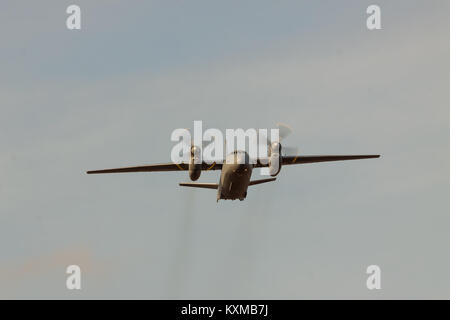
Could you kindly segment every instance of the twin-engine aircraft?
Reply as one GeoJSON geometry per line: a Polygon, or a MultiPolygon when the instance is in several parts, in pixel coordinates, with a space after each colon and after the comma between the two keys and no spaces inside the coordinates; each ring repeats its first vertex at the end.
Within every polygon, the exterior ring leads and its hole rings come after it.
{"type": "MultiPolygon", "coordinates": [[[[245,151],[236,150],[226,156],[224,160],[209,164],[205,162],[197,163],[195,159],[201,151],[197,146],[190,146],[190,163],[167,163],[118,168],[87,171],[87,174],[116,173],[141,172],[180,171],[189,171],[189,176],[192,181],[196,181],[200,176],[202,171],[221,170],[219,183],[197,183],[193,182],[179,183],[180,186],[211,189],[217,189],[217,201],[221,199],[230,200],[244,200],[247,195],[247,188],[251,186],[276,180],[275,176],[280,172],[282,166],[297,164],[334,161],[379,158],[379,155],[282,155],[281,141],[269,142],[268,153],[268,157],[264,159],[258,158],[256,162],[250,160],[249,154],[245,151]],[[254,168],[264,168],[267,167],[270,178],[255,180],[251,180],[252,172],[254,168]]],[[[280,139],[290,133],[290,129],[284,125],[280,127],[280,139]],[[284,132],[284,136],[281,136],[281,132],[284,132]]]]}

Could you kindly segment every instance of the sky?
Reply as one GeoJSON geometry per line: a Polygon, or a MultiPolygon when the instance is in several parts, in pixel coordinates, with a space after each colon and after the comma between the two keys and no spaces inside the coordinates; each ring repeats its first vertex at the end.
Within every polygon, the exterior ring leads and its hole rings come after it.
{"type": "MultiPolygon", "coordinates": [[[[450,97],[450,2],[443,0],[380,1],[382,30],[368,31],[366,9],[373,1],[139,1],[21,1],[3,0],[0,13],[0,298],[125,299],[240,299],[389,299],[450,299],[449,253],[450,192],[450,97]],[[189,181],[187,172],[145,173],[87,176],[86,170],[170,161],[172,130],[192,127],[195,119],[210,128],[272,128],[279,120],[294,128],[285,145],[298,146],[300,154],[381,154],[381,159],[303,165],[283,167],[276,182],[250,187],[246,201],[216,201],[216,191],[178,187],[178,183],[189,181]],[[82,290],[66,289],[66,266],[78,264],[82,271],[82,290]],[[81,30],[66,29],[66,8],[73,3],[81,6],[81,30]],[[381,290],[366,289],[366,268],[374,264],[381,268],[381,290]]],[[[203,173],[199,182],[218,182],[219,171],[203,173]]]]}

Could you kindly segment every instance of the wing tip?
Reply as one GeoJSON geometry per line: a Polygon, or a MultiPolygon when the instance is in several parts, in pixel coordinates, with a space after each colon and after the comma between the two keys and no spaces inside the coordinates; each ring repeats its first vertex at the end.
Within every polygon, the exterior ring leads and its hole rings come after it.
{"type": "Polygon", "coordinates": [[[86,171],[86,174],[95,174],[106,173],[110,173],[110,170],[108,169],[104,170],[94,170],[86,171]]]}
{"type": "Polygon", "coordinates": [[[369,155],[355,156],[355,159],[374,159],[379,158],[382,156],[378,154],[376,155],[369,155]]]}

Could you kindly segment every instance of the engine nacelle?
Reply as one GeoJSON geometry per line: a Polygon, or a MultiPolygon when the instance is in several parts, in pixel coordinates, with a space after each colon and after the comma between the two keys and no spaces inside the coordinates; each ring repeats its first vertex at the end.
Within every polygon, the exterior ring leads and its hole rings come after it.
{"type": "Polygon", "coordinates": [[[282,164],[282,160],[281,151],[282,148],[280,143],[278,142],[273,142],[271,145],[270,151],[269,164],[269,174],[272,176],[276,176],[280,172],[282,164]]]}
{"type": "Polygon", "coordinates": [[[280,154],[276,153],[272,153],[269,159],[269,174],[272,176],[276,176],[280,172],[282,164],[282,159],[280,154]]]}
{"type": "Polygon", "coordinates": [[[201,174],[202,169],[202,165],[200,161],[201,157],[201,149],[195,146],[191,146],[191,156],[189,166],[189,176],[192,181],[194,181],[198,180],[201,174]]]}

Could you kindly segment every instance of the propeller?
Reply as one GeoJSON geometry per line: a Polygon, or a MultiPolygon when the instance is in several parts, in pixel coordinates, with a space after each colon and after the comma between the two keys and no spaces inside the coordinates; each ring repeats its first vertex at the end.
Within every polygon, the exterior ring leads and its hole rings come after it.
{"type": "Polygon", "coordinates": [[[279,130],[279,132],[280,142],[292,133],[292,131],[293,131],[291,127],[285,124],[282,123],[278,123],[276,124],[279,130]]]}
{"type": "Polygon", "coordinates": [[[200,144],[199,145],[195,145],[194,141],[194,137],[192,136],[192,132],[190,128],[184,128],[184,130],[188,131],[191,135],[191,139],[187,144],[184,140],[183,142],[183,146],[187,149],[184,150],[189,150],[189,152],[190,158],[194,157],[198,159],[198,157],[203,156],[203,151],[205,148],[210,142],[207,142],[202,140],[200,144]]]}
{"type": "MultiPolygon", "coordinates": [[[[278,141],[271,141],[269,137],[265,137],[268,144],[268,148],[272,148],[270,147],[273,146],[273,143],[279,143],[279,144],[285,139],[293,132],[292,128],[288,125],[283,123],[277,123],[276,126],[279,132],[279,137],[278,141]]],[[[299,151],[299,147],[294,147],[286,146],[282,145],[282,151],[283,155],[297,155],[299,151]]]]}

